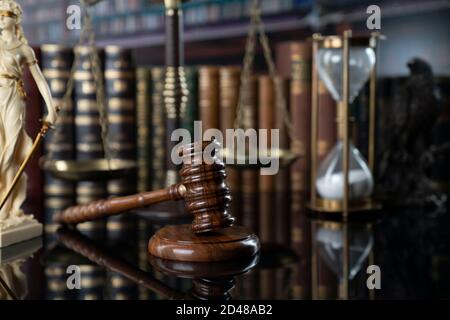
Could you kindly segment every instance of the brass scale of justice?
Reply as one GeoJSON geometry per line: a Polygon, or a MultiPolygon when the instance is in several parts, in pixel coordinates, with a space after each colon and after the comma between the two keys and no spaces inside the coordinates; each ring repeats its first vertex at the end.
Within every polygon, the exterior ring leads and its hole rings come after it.
{"type": "MultiPolygon", "coordinates": [[[[220,150],[220,145],[214,140],[210,142],[195,143],[181,147],[179,151],[183,158],[183,165],[179,173],[181,181],[161,190],[146,192],[129,196],[96,201],[89,204],[71,207],[54,215],[54,221],[63,224],[73,225],[125,213],[131,210],[166,201],[184,199],[187,211],[193,215],[192,225],[170,225],[162,228],[150,239],[148,249],[153,256],[169,260],[199,262],[232,260],[257,255],[260,249],[260,243],[257,236],[245,228],[234,225],[235,219],[229,211],[231,196],[229,188],[225,183],[225,166],[218,156],[220,151],[225,158],[229,150],[220,150]],[[215,149],[214,162],[210,164],[194,162],[194,157],[212,143],[215,149]]],[[[90,160],[53,160],[51,150],[41,161],[42,167],[57,178],[74,181],[93,180],[105,180],[122,177],[133,172],[136,168],[136,163],[130,160],[112,159],[107,137],[108,133],[108,122],[105,105],[104,85],[101,73],[100,60],[95,45],[95,38],[89,7],[102,1],[81,0],[84,21],[79,40],[79,46],[86,41],[91,48],[90,58],[96,87],[97,104],[100,116],[101,134],[105,158],[90,160]]],[[[167,128],[179,128],[179,114],[184,110],[187,93],[183,67],[183,58],[180,52],[183,44],[182,21],[182,3],[188,1],[174,0],[165,0],[166,28],[166,75],[164,95],[167,114],[167,128]]],[[[251,21],[246,46],[239,98],[236,115],[235,128],[241,127],[247,85],[251,77],[258,32],[271,78],[276,85],[276,70],[261,17],[260,0],[252,0],[251,21]]],[[[20,168],[8,192],[2,201],[3,206],[37,148],[50,128],[45,122],[33,143],[31,151],[20,168]]],[[[257,152],[258,157],[278,158],[281,167],[288,166],[300,156],[288,149],[278,149],[263,153],[257,152]]],[[[289,137],[293,139],[292,128],[282,87],[276,86],[278,91],[276,105],[282,112],[289,137]]],[[[244,155],[236,155],[233,166],[239,169],[259,169],[265,161],[259,162],[244,155]],[[240,157],[245,157],[245,165],[235,160],[240,157]]],[[[66,106],[71,99],[74,83],[74,76],[79,60],[79,53],[75,49],[75,57],[63,102],[66,106]]],[[[57,139],[62,126],[57,126],[51,139],[57,139]]],[[[64,115],[66,108],[58,108],[60,116],[64,115]]]]}

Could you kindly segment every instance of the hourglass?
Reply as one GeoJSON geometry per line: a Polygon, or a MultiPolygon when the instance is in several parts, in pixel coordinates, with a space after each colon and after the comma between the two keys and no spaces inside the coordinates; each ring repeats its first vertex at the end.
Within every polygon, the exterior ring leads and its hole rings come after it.
{"type": "Polygon", "coordinates": [[[367,37],[352,37],[351,30],[344,32],[343,36],[322,36],[316,33],[313,37],[312,109],[311,157],[311,202],[310,207],[313,211],[340,212],[344,213],[378,209],[379,205],[373,200],[374,178],[373,174],[375,154],[376,92],[376,48],[381,35],[374,33],[367,37]],[[320,78],[338,104],[338,140],[335,146],[322,162],[318,163],[317,149],[318,127],[318,80],[320,78]],[[349,106],[358,95],[370,78],[370,87],[368,161],[365,160],[361,153],[352,142],[349,135],[350,115],[349,106]]]}

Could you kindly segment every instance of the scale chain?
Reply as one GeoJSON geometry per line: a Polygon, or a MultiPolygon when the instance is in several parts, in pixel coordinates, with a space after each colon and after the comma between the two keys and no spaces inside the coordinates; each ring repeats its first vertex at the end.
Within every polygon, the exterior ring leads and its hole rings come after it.
{"type": "MultiPolygon", "coordinates": [[[[103,78],[98,76],[101,72],[100,64],[98,54],[95,48],[95,36],[93,31],[92,20],[86,0],[80,0],[83,10],[83,14],[84,22],[81,31],[78,46],[83,46],[86,42],[91,49],[90,59],[93,70],[94,80],[96,84],[96,94],[97,104],[99,111],[101,129],[102,141],[106,159],[108,160],[108,164],[110,164],[111,154],[107,138],[108,134],[108,123],[105,100],[103,78]]],[[[80,60],[80,54],[79,50],[74,50],[74,59],[67,84],[66,91],[63,98],[63,103],[66,107],[62,107],[60,116],[63,118],[67,116],[68,104],[71,103],[74,86],[74,76],[80,60]]],[[[60,126],[56,126],[54,134],[50,138],[50,145],[54,145],[55,143],[60,141],[63,126],[61,124],[60,126]]],[[[47,153],[47,159],[54,159],[54,147],[50,147],[47,153]]]]}
{"type": "Polygon", "coordinates": [[[252,66],[255,57],[256,39],[257,32],[259,36],[259,41],[262,47],[265,60],[266,61],[270,77],[275,85],[275,89],[278,93],[276,96],[276,107],[283,113],[283,121],[287,129],[287,132],[291,141],[295,140],[293,133],[293,126],[290,118],[290,114],[288,109],[284,90],[283,90],[281,82],[276,81],[277,77],[277,73],[269,43],[269,40],[265,32],[264,25],[261,17],[260,0],[253,0],[250,13],[251,17],[250,26],[247,38],[243,66],[243,70],[241,76],[241,84],[234,128],[239,128],[243,126],[244,103],[246,95],[249,94],[248,85],[249,84],[252,71],[252,66]]]}

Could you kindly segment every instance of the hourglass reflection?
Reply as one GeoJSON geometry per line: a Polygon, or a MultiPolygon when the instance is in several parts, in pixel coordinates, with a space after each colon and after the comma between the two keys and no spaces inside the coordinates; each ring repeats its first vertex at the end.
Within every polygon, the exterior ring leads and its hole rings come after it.
{"type": "Polygon", "coordinates": [[[375,131],[376,59],[376,48],[379,35],[374,33],[369,37],[352,37],[351,31],[346,31],[343,36],[322,36],[316,33],[313,38],[313,52],[312,133],[312,153],[311,166],[312,170],[311,185],[311,209],[318,211],[347,212],[351,211],[370,210],[379,207],[371,200],[374,187],[374,179],[373,175],[375,147],[375,131]],[[318,114],[319,95],[317,88],[319,77],[337,103],[338,140],[335,146],[319,165],[317,158],[318,114]],[[369,133],[369,161],[367,162],[361,153],[352,142],[349,133],[350,114],[349,106],[356,98],[370,78],[369,133]]]}

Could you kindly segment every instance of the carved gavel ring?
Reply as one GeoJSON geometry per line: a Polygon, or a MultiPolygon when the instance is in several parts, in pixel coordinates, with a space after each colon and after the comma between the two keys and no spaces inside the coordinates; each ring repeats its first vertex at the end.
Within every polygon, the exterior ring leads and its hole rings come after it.
{"type": "Polygon", "coordinates": [[[145,192],[134,195],[100,200],[84,205],[73,206],[55,215],[53,220],[58,223],[75,224],[99,219],[110,216],[121,214],[127,211],[170,200],[177,200],[184,199],[187,211],[193,215],[192,232],[199,233],[221,230],[234,225],[235,219],[228,211],[231,201],[230,191],[225,182],[225,165],[217,156],[217,150],[220,145],[215,140],[202,143],[201,148],[195,143],[180,147],[179,154],[183,160],[183,165],[179,173],[181,177],[181,183],[175,184],[167,188],[155,191],[145,192]],[[208,163],[196,160],[198,156],[201,161],[204,149],[211,144],[213,144],[212,162],[208,163]]]}

